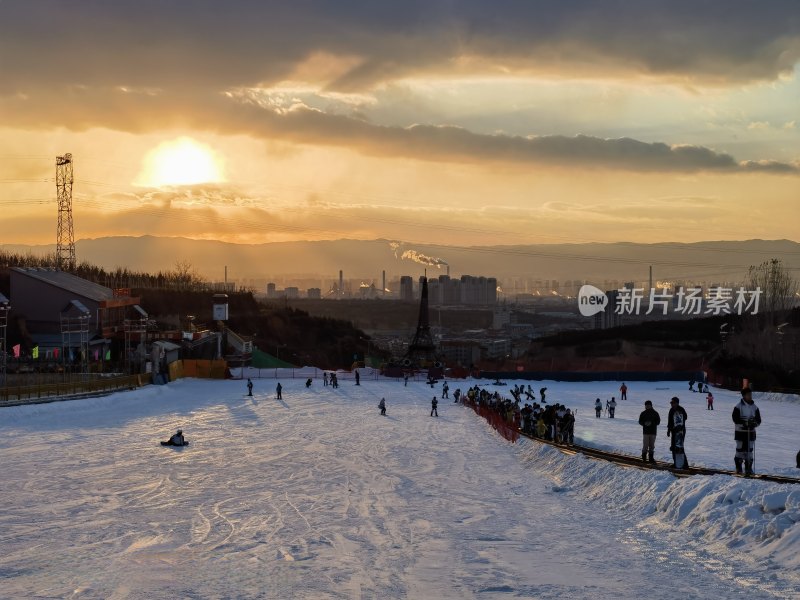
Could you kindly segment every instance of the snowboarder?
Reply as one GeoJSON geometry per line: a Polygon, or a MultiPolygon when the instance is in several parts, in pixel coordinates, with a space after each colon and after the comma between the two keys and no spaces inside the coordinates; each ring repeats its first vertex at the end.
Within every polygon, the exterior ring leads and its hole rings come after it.
{"type": "Polygon", "coordinates": [[[541,402],[544,403],[546,402],[545,397],[545,393],[547,389],[546,387],[541,387],[540,390],[541,402]]]}
{"type": "Polygon", "coordinates": [[[279,400],[282,399],[282,386],[280,382],[278,382],[276,388],[277,399],[279,400]]]}
{"type": "Polygon", "coordinates": [[[305,384],[306,388],[310,388],[312,384],[312,379],[310,378],[308,378],[305,384]]]}
{"type": "Polygon", "coordinates": [[[384,416],[386,415],[386,407],[385,398],[381,398],[380,402],[378,406],[380,409],[380,414],[384,416]]]}
{"type": "Polygon", "coordinates": [[[438,417],[438,410],[437,412],[438,401],[435,395],[432,399],[431,404],[431,411],[430,416],[434,416],[438,417]]]}
{"type": "Polygon", "coordinates": [[[625,383],[626,382],[623,382],[620,388],[621,396],[621,400],[623,401],[627,399],[627,389],[628,389],[625,383]]]}
{"type": "Polygon", "coordinates": [[[614,397],[613,396],[609,402],[608,402],[607,406],[609,418],[613,419],[614,417],[615,419],[615,411],[617,403],[614,397]]]}
{"type": "Polygon", "coordinates": [[[707,398],[707,410],[714,410],[713,406],[714,398],[712,393],[708,391],[707,398]]]}
{"type": "Polygon", "coordinates": [[[600,418],[603,408],[600,398],[597,398],[595,404],[596,418],[600,418]]]}
{"type": "Polygon", "coordinates": [[[358,386],[360,385],[360,375],[358,370],[357,369],[354,371],[355,375],[355,385],[358,386]]]}
{"type": "Polygon", "coordinates": [[[735,457],[736,473],[741,475],[744,463],[744,475],[752,475],[755,452],[756,429],[761,423],[760,411],[753,401],[751,388],[747,387],[741,390],[742,400],[733,408],[732,419],[735,424],[735,432],[736,450],[735,457]]]}
{"type": "Polygon", "coordinates": [[[248,378],[247,382],[248,396],[252,396],[253,394],[252,395],[253,384],[250,378],[248,378]]]}
{"type": "Polygon", "coordinates": [[[184,446],[188,444],[183,435],[181,429],[178,429],[176,434],[172,435],[169,440],[165,442],[161,441],[161,445],[166,446],[184,446]]]}
{"type": "Polygon", "coordinates": [[[646,462],[655,463],[654,454],[655,442],[657,435],[657,428],[660,423],[660,414],[653,408],[651,400],[648,400],[644,403],[645,409],[640,415],[638,423],[642,426],[643,430],[642,462],[646,462]]]}
{"type": "Polygon", "coordinates": [[[672,440],[670,448],[673,458],[673,466],[678,469],[684,469],[688,467],[688,459],[686,458],[684,444],[686,429],[685,423],[688,417],[686,411],[680,406],[678,397],[673,397],[670,402],[671,407],[668,416],[667,438],[671,436],[672,440]]]}
{"type": "Polygon", "coordinates": [[[328,376],[327,372],[324,372],[323,375],[323,386],[326,387],[328,386],[328,376]]]}

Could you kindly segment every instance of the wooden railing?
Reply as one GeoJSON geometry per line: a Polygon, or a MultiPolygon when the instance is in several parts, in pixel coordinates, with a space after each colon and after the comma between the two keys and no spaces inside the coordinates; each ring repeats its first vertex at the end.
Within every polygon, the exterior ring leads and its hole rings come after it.
{"type": "Polygon", "coordinates": [[[76,379],[68,382],[46,383],[24,386],[0,387],[0,406],[8,406],[49,402],[78,397],[103,394],[126,389],[134,389],[143,385],[149,381],[150,375],[122,375],[124,376],[104,377],[82,381],[76,379]]]}

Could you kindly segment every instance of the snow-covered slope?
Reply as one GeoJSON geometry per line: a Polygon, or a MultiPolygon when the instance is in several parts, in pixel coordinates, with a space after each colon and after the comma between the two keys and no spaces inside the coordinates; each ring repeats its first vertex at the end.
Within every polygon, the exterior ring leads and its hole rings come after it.
{"type": "MultiPolygon", "coordinates": [[[[363,380],[360,387],[346,380],[338,390],[284,379],[284,400],[274,399],[275,380],[255,380],[255,397],[247,398],[242,381],[184,381],[93,399],[0,410],[0,597],[111,598],[675,598],[786,598],[800,595],[800,581],[791,569],[797,567],[798,495],[791,487],[726,477],[675,479],[669,474],[625,469],[574,457],[526,440],[514,446],[504,441],[468,409],[441,400],[439,419],[429,416],[431,396],[440,393],[420,383],[363,380]],[[181,427],[192,445],[184,449],[163,448],[157,443],[181,427]],[[376,404],[382,396],[387,398],[388,417],[379,417],[376,404]]],[[[548,399],[579,408],[577,436],[597,444],[636,453],[641,429],[634,423],[646,395],[665,416],[670,384],[632,384],[616,420],[594,419],[591,401],[612,395],[612,384],[548,384],[548,399]]],[[[732,394],[719,393],[716,412],[702,413],[688,396],[681,400],[689,412],[687,451],[692,462],[730,467],[732,456],[732,394]]],[[[800,420],[798,403],[757,398],[765,421],[759,432],[757,470],[791,473],[797,439],[790,433],[800,420]]],[[[659,452],[668,455],[666,438],[659,438],[659,452]]]]}

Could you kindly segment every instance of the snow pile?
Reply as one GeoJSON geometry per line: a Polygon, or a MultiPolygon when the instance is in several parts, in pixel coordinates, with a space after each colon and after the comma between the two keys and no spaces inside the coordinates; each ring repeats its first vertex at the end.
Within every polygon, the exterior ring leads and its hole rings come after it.
{"type": "Polygon", "coordinates": [[[800,493],[800,485],[785,485],[722,475],[676,478],[670,473],[621,467],[579,455],[567,457],[555,448],[524,439],[519,448],[524,462],[552,477],[559,487],[569,488],[610,510],[640,515],[641,526],[663,532],[674,532],[693,541],[698,549],[727,553],[735,552],[737,559],[753,563],[767,558],[777,568],[790,571],[800,569],[800,493]]]}

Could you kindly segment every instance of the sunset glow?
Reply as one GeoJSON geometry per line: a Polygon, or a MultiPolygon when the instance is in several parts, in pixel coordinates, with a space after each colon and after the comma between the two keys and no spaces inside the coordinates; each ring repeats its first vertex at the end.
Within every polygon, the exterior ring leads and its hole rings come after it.
{"type": "Polygon", "coordinates": [[[189,138],[184,137],[171,141],[162,143],[147,154],[143,162],[143,169],[137,180],[138,185],[155,187],[170,186],[181,186],[205,183],[217,183],[223,181],[222,170],[219,160],[211,149],[189,138]]]}

